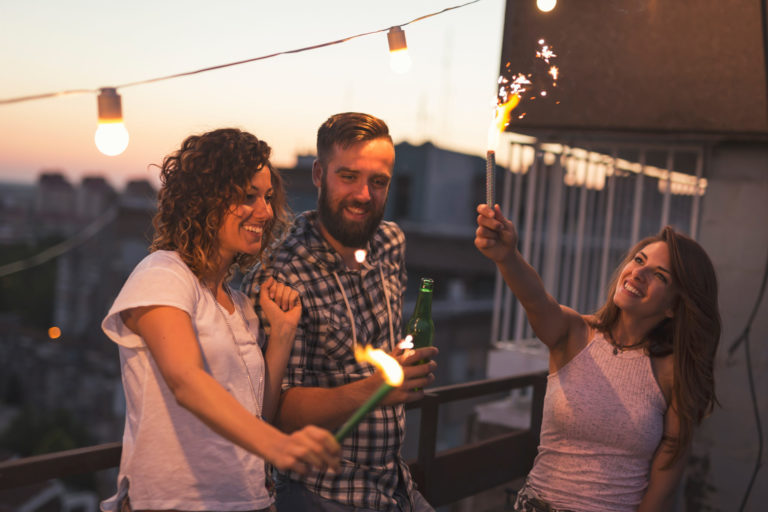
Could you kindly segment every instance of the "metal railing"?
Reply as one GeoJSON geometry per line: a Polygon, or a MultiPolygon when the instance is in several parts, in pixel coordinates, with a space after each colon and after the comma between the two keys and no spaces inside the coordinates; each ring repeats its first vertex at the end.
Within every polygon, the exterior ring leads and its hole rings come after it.
{"type": "MultiPolygon", "coordinates": [[[[421,400],[408,404],[407,409],[421,409],[417,459],[408,462],[422,495],[435,507],[451,503],[524,476],[531,468],[538,443],[544,394],[546,385],[546,373],[537,372],[510,377],[471,382],[429,389],[421,400]],[[528,428],[437,452],[437,439],[439,409],[442,404],[484,396],[504,393],[532,386],[531,420],[528,428]]],[[[0,462],[0,489],[19,487],[52,479],[117,467],[120,460],[121,442],[110,443],[0,462]]]]}

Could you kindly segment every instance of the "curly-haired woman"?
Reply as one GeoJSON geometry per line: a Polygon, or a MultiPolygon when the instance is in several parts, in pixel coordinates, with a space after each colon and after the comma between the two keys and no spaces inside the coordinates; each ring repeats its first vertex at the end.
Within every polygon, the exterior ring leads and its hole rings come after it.
{"type": "Polygon", "coordinates": [[[263,285],[258,300],[271,326],[267,338],[245,295],[227,285],[235,265],[245,269],[257,260],[285,218],[285,198],[281,178],[269,161],[270,147],[254,135],[235,129],[222,129],[188,137],[179,150],[164,159],[161,169],[161,186],[151,253],[138,264],[125,283],[101,327],[118,344],[127,409],[117,495],[102,503],[103,510],[199,510],[236,511],[269,509],[273,501],[267,489],[264,460],[279,468],[304,473],[310,468],[337,467],[339,448],[330,432],[310,426],[287,436],[267,423],[275,412],[283,375],[301,310],[296,292],[271,280],[263,285]]]}
{"type": "Polygon", "coordinates": [[[616,270],[603,307],[593,315],[583,315],[559,303],[547,293],[537,273],[519,254],[516,229],[497,206],[479,205],[475,246],[487,257],[495,262],[506,282],[524,308],[535,334],[549,349],[549,372],[538,455],[524,487],[518,494],[514,510],[588,511],[593,512],[657,512],[672,509],[695,426],[710,412],[715,402],[713,364],[720,333],[716,275],[710,259],[699,243],[669,227],[635,245],[616,270]]]}

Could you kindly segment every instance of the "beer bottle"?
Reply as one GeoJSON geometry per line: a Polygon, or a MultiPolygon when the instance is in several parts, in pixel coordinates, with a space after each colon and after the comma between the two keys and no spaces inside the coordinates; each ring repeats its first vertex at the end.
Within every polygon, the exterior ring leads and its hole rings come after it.
{"type": "MultiPolygon", "coordinates": [[[[433,345],[434,331],[434,325],[431,313],[432,298],[434,281],[430,278],[422,278],[416,303],[413,313],[406,325],[405,334],[413,337],[412,341],[415,349],[433,345]]],[[[419,364],[427,363],[427,360],[421,360],[419,364]]]]}

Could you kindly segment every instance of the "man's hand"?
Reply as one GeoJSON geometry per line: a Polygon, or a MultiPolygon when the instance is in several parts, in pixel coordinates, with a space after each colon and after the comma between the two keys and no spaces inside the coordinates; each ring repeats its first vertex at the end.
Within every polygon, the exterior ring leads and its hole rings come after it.
{"type": "Polygon", "coordinates": [[[438,347],[431,346],[415,349],[406,349],[396,348],[392,355],[399,362],[403,369],[404,377],[402,385],[390,391],[384,399],[381,405],[395,405],[414,401],[423,397],[424,393],[423,388],[432,383],[435,379],[434,372],[438,364],[432,360],[439,352],[438,347]],[[421,360],[428,360],[425,364],[417,364],[421,360]]]}

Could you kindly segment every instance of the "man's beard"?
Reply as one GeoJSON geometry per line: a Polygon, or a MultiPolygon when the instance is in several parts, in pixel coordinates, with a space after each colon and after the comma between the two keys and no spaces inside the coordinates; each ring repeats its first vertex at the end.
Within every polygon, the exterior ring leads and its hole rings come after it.
{"type": "Polygon", "coordinates": [[[376,210],[373,202],[361,203],[354,201],[343,201],[339,203],[337,211],[333,209],[328,199],[325,184],[320,189],[318,203],[319,217],[323,226],[331,236],[344,246],[362,248],[370,241],[377,229],[383,217],[384,211],[384,206],[376,210]],[[346,220],[343,215],[344,208],[349,205],[367,210],[368,218],[362,223],[346,220]]]}

